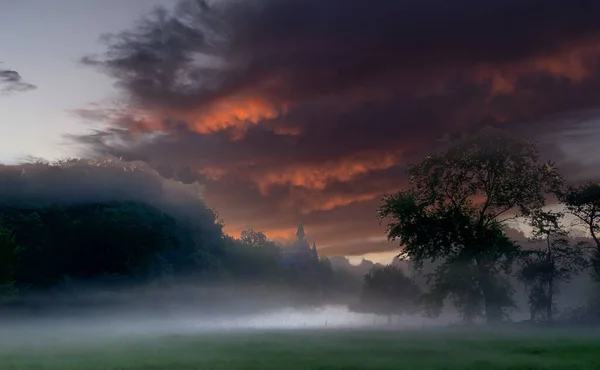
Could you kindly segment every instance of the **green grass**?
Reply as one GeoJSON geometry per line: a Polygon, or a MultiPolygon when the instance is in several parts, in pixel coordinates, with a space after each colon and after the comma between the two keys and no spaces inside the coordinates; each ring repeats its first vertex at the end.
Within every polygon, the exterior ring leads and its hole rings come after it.
{"type": "Polygon", "coordinates": [[[54,350],[46,346],[0,347],[0,369],[52,369],[61,370],[82,369],[164,369],[168,370],[201,369],[213,370],[228,369],[275,369],[279,370],[350,369],[463,369],[483,370],[506,369],[600,369],[600,337],[596,337],[554,332],[522,334],[505,334],[444,332],[338,331],[247,332],[174,336],[126,342],[122,339],[108,344],[90,344],[75,346],[55,346],[54,350]]]}

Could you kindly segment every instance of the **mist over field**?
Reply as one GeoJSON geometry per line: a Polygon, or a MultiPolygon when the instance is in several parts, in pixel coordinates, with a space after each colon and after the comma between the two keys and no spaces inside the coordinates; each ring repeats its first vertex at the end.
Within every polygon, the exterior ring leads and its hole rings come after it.
{"type": "Polygon", "coordinates": [[[391,326],[385,317],[369,314],[353,313],[344,306],[326,306],[318,309],[285,308],[265,310],[260,312],[230,314],[204,313],[200,310],[187,309],[171,310],[169,314],[156,315],[143,310],[117,310],[103,314],[61,315],[53,317],[33,317],[5,322],[0,330],[3,340],[0,340],[0,349],[5,350],[17,347],[35,347],[39,348],[66,347],[76,347],[80,345],[100,345],[118,341],[141,341],[173,336],[188,336],[229,334],[257,332],[306,331],[322,330],[334,332],[341,330],[421,330],[427,328],[442,328],[452,321],[441,318],[433,320],[416,315],[395,318],[391,326]]]}
{"type": "Polygon", "coordinates": [[[13,309],[9,306],[0,311],[0,357],[24,351],[28,354],[86,350],[91,351],[100,351],[131,346],[143,346],[149,350],[172,338],[207,338],[254,338],[247,336],[269,333],[318,333],[398,331],[410,332],[446,328],[448,324],[460,322],[456,314],[442,315],[434,319],[426,318],[419,314],[396,316],[390,322],[385,315],[352,312],[345,304],[300,305],[296,299],[291,306],[288,292],[266,291],[260,288],[223,286],[205,288],[187,285],[160,289],[144,287],[135,289],[125,289],[118,293],[94,292],[80,294],[70,298],[54,295],[39,295],[30,301],[30,307],[13,309]]]}

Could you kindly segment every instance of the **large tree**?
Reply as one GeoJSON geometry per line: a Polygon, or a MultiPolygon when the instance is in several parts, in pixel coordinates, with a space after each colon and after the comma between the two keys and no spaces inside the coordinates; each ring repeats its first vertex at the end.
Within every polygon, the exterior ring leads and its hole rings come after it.
{"type": "MultiPolygon", "coordinates": [[[[465,273],[470,273],[472,279],[470,288],[480,292],[488,323],[496,322],[502,319],[503,310],[509,303],[505,280],[498,277],[509,273],[513,261],[520,249],[503,234],[509,219],[529,214],[545,205],[545,195],[560,185],[562,180],[550,163],[540,163],[537,147],[531,142],[494,129],[484,129],[478,133],[455,142],[445,151],[428,156],[419,164],[410,166],[408,170],[409,187],[385,198],[379,212],[380,219],[388,220],[387,235],[389,239],[399,241],[402,247],[402,254],[411,259],[419,267],[425,261],[443,260],[442,267],[435,271],[440,276],[452,266],[462,266],[465,273]]],[[[450,294],[452,289],[440,289],[441,294],[450,294]]],[[[452,276],[462,276],[453,272],[452,276]]]]}

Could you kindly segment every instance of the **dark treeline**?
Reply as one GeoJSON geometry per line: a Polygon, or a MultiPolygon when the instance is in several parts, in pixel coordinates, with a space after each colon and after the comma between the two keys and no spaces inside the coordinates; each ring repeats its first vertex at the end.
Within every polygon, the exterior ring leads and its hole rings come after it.
{"type": "Polygon", "coordinates": [[[285,246],[268,239],[261,231],[245,230],[238,239],[225,234],[217,213],[204,204],[199,184],[189,185],[162,178],[146,164],[112,160],[70,160],[53,163],[40,162],[0,168],[0,297],[5,310],[58,305],[62,298],[72,307],[75,298],[94,297],[92,305],[109,304],[89,292],[110,291],[113,299],[137,292],[136,301],[141,304],[199,300],[216,304],[235,297],[246,306],[261,309],[284,305],[312,307],[329,303],[347,303],[352,310],[389,316],[419,313],[434,318],[451,307],[466,323],[483,320],[491,324],[509,320],[512,309],[528,310],[532,322],[597,322],[600,317],[600,185],[591,182],[575,185],[566,182],[551,162],[540,162],[538,150],[532,142],[487,128],[480,133],[453,141],[446,150],[431,155],[408,169],[408,187],[384,199],[378,215],[387,225],[388,239],[399,242],[402,254],[389,266],[376,266],[361,275],[332,264],[332,260],[319,257],[316,249],[308,244],[300,224],[296,242],[285,246]],[[585,305],[566,311],[558,305],[562,287],[589,280],[591,289],[585,305]],[[216,288],[181,296],[168,295],[169,287],[185,285],[216,288]],[[514,238],[514,220],[531,229],[530,238],[514,238]],[[140,296],[141,286],[162,289],[162,295],[140,296]],[[519,307],[515,295],[517,288],[526,291],[527,301],[519,307]]]}
{"type": "MultiPolygon", "coordinates": [[[[66,298],[65,305],[72,305],[75,298],[88,297],[90,292],[101,290],[114,293],[143,286],[164,290],[174,286],[195,285],[247,286],[257,293],[262,286],[265,294],[277,292],[281,295],[280,304],[321,304],[326,296],[331,301],[356,294],[361,280],[336,277],[329,260],[317,257],[299,265],[282,263],[285,246],[269,240],[261,231],[245,230],[238,239],[223,233],[223,225],[215,212],[207,207],[201,198],[201,188],[162,178],[145,164],[112,160],[70,160],[53,163],[38,162],[16,166],[5,166],[0,171],[0,295],[5,307],[25,308],[33,304],[58,305],[61,298],[66,298]],[[53,297],[43,301],[38,297],[53,297]]],[[[213,288],[211,301],[217,300],[213,288]]]]}

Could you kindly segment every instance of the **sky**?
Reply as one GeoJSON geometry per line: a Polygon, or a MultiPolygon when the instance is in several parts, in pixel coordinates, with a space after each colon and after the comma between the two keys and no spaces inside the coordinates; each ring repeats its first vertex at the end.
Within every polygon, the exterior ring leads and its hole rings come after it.
{"type": "Polygon", "coordinates": [[[242,229],[255,228],[280,241],[292,238],[299,219],[323,255],[349,255],[387,262],[399,248],[388,242],[375,214],[383,196],[406,186],[405,167],[444,145],[444,139],[490,125],[522,134],[539,143],[543,158],[556,160],[560,170],[571,182],[596,178],[600,157],[600,27],[600,2],[589,0],[223,0],[208,1],[186,0],[0,0],[0,139],[0,160],[9,164],[27,156],[50,158],[115,155],[126,159],[146,161],[164,176],[203,184],[207,204],[218,211],[227,232],[237,237],[242,229]]]}

